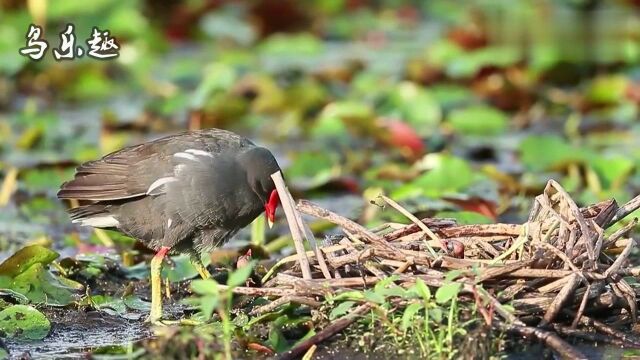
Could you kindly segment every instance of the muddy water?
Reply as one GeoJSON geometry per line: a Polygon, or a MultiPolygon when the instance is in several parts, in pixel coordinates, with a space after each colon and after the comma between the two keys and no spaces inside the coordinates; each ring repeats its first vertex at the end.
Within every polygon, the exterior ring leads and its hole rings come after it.
{"type": "Polygon", "coordinates": [[[12,359],[26,358],[41,359],[84,359],[89,358],[92,350],[102,347],[115,345],[126,346],[132,342],[153,336],[148,326],[141,320],[134,321],[96,311],[83,312],[85,311],[59,309],[52,311],[45,311],[52,324],[52,331],[44,340],[29,342],[6,342],[12,359]]]}

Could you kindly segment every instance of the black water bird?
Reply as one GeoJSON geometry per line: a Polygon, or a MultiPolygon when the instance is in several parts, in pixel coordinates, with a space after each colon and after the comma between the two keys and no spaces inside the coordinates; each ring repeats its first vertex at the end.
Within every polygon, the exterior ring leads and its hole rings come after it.
{"type": "Polygon", "coordinates": [[[59,199],[76,199],[84,205],[68,210],[73,222],[82,225],[117,230],[140,241],[156,252],[151,264],[152,309],[149,319],[156,322],[162,315],[160,272],[163,259],[167,253],[188,253],[202,277],[206,279],[210,275],[200,261],[200,254],[221,245],[263,212],[271,226],[279,200],[271,175],[281,169],[271,152],[232,132],[216,129],[206,129],[181,133],[119,150],[94,161],[86,162],[77,168],[74,179],[63,184],[58,194],[59,199]]]}

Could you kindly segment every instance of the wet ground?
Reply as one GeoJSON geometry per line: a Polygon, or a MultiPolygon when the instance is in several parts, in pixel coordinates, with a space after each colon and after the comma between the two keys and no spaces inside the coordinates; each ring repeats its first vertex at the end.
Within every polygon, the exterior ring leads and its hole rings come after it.
{"type": "Polygon", "coordinates": [[[119,316],[110,315],[100,311],[90,311],[86,312],[73,310],[59,309],[45,312],[52,324],[52,331],[44,340],[31,342],[7,342],[7,347],[10,351],[11,358],[56,359],[86,359],[97,349],[108,346],[122,346],[126,347],[133,342],[153,336],[150,328],[141,321],[126,320],[119,316]]]}

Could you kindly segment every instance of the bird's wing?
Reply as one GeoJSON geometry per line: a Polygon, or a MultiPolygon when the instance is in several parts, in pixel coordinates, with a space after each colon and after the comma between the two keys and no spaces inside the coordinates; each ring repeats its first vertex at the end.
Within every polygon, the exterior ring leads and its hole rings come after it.
{"type": "Polygon", "coordinates": [[[77,168],[74,179],[63,184],[57,196],[62,199],[72,199],[98,201],[131,199],[145,195],[149,187],[155,180],[171,173],[173,169],[163,161],[165,154],[154,152],[155,147],[150,143],[127,148],[108,155],[101,159],[85,163],[77,168]]]}
{"type": "Polygon", "coordinates": [[[201,131],[189,132],[163,138],[139,145],[128,147],[105,156],[101,159],[85,163],[77,168],[74,179],[63,184],[57,196],[62,199],[73,199],[95,201],[110,201],[130,199],[148,195],[158,195],[166,189],[166,185],[175,180],[175,166],[182,161],[189,161],[195,158],[200,160],[220,153],[253,145],[249,140],[227,131],[216,129],[210,129],[201,131]]]}

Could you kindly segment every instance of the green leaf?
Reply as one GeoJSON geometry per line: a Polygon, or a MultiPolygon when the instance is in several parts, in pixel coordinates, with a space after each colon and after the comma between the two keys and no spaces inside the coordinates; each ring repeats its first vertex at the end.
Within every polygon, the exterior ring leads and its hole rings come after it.
{"type": "Polygon", "coordinates": [[[374,287],[374,292],[378,292],[385,289],[386,287],[390,285],[399,278],[396,274],[391,276],[387,277],[377,282],[375,286],[374,287]]]}
{"type": "Polygon", "coordinates": [[[408,305],[405,310],[402,317],[401,326],[401,330],[405,331],[411,326],[413,318],[415,317],[416,313],[424,308],[423,304],[421,303],[413,303],[409,305],[408,305]]]}
{"type": "Polygon", "coordinates": [[[436,302],[440,304],[444,304],[452,299],[457,296],[461,289],[462,284],[454,282],[450,283],[444,285],[437,290],[435,296],[436,302]]]}
{"type": "Polygon", "coordinates": [[[143,312],[149,312],[151,309],[151,303],[143,300],[137,296],[133,295],[128,295],[130,296],[126,296],[123,300],[124,303],[129,309],[136,310],[143,312]]]}
{"type": "Polygon", "coordinates": [[[334,308],[332,310],[330,313],[329,318],[330,320],[334,320],[346,314],[356,303],[353,301],[345,301],[343,302],[342,302],[334,308]]]}
{"type": "Polygon", "coordinates": [[[466,160],[449,155],[441,154],[428,154],[423,160],[424,167],[429,170],[408,184],[398,187],[390,196],[396,200],[403,200],[410,196],[416,195],[414,191],[420,191],[424,195],[429,197],[438,198],[444,195],[449,195],[459,193],[466,189],[477,179],[471,167],[466,160]]]}
{"type": "Polygon", "coordinates": [[[529,136],[521,143],[519,148],[522,162],[530,171],[535,172],[555,169],[571,163],[581,162],[590,156],[585,150],[568,144],[566,140],[558,136],[552,135],[545,135],[543,136],[529,136]]]}
{"type": "Polygon", "coordinates": [[[382,295],[372,291],[365,291],[364,294],[365,299],[369,301],[374,303],[381,304],[385,302],[385,297],[382,295]]]}
{"type": "Polygon", "coordinates": [[[0,311],[0,328],[7,336],[31,340],[39,340],[44,338],[48,335],[51,325],[46,316],[32,306],[22,305],[14,305],[0,311]]]}
{"type": "Polygon", "coordinates": [[[325,184],[334,179],[341,174],[338,165],[338,159],[334,153],[323,151],[303,151],[297,153],[292,164],[286,169],[286,177],[294,182],[298,188],[309,189],[315,188],[325,184]]]}
{"type": "Polygon", "coordinates": [[[429,288],[424,282],[422,279],[418,278],[414,286],[417,292],[422,298],[425,301],[430,301],[431,297],[431,292],[429,288]]]}
{"type": "Polygon", "coordinates": [[[586,91],[586,96],[588,100],[597,104],[614,104],[620,102],[620,100],[625,98],[625,92],[630,81],[625,77],[621,75],[609,75],[607,76],[601,76],[594,79],[591,83],[586,91]]]}
{"type": "Polygon", "coordinates": [[[28,269],[33,265],[37,263],[47,265],[57,258],[59,254],[45,247],[38,245],[30,245],[32,246],[27,246],[19,250],[1,264],[0,265],[0,275],[12,277],[20,274],[28,269]]]}
{"type": "Polygon", "coordinates": [[[597,174],[603,188],[609,190],[614,189],[618,189],[625,185],[626,180],[631,173],[634,167],[634,162],[629,158],[622,156],[599,156],[595,157],[590,157],[588,160],[589,164],[597,174]]]}
{"type": "Polygon", "coordinates": [[[198,273],[194,266],[192,264],[188,255],[179,255],[171,258],[173,261],[173,267],[163,266],[162,272],[163,276],[173,283],[180,282],[196,277],[198,273]]]}
{"type": "Polygon", "coordinates": [[[259,49],[260,52],[265,55],[288,55],[291,57],[298,57],[302,55],[316,55],[323,50],[323,43],[312,34],[304,33],[290,34],[278,33],[270,36],[260,44],[259,49]]]}
{"type": "Polygon", "coordinates": [[[202,314],[206,320],[210,319],[213,313],[217,307],[219,303],[219,296],[215,295],[206,295],[199,298],[200,306],[200,310],[202,314]]]}
{"type": "Polygon", "coordinates": [[[113,315],[124,315],[127,311],[127,307],[122,299],[114,298],[110,296],[106,295],[96,295],[91,297],[91,301],[95,306],[97,310],[101,310],[113,315]]]}
{"type": "Polygon", "coordinates": [[[441,323],[443,318],[443,312],[441,308],[437,307],[429,310],[429,317],[438,323],[441,323]]]}
{"type": "Polygon", "coordinates": [[[452,281],[457,278],[459,277],[467,271],[462,269],[457,269],[455,270],[451,270],[446,273],[445,277],[445,281],[452,281]]]}
{"type": "Polygon", "coordinates": [[[507,129],[508,119],[507,115],[497,109],[485,106],[474,106],[463,109],[453,110],[449,116],[448,121],[456,132],[465,135],[495,135],[503,133],[507,129]]]}
{"type": "Polygon", "coordinates": [[[247,279],[249,278],[257,261],[253,260],[251,262],[241,267],[229,274],[227,282],[227,286],[234,287],[239,286],[245,284],[247,279]]]}
{"type": "Polygon", "coordinates": [[[40,263],[36,263],[31,266],[25,271],[13,278],[10,289],[22,294],[28,298],[31,302],[40,303],[44,303],[48,305],[61,306],[67,305],[76,300],[76,291],[81,289],[83,285],[61,277],[57,277],[52,274],[40,263]]]}
{"type": "Polygon", "coordinates": [[[364,300],[365,298],[363,292],[355,290],[350,290],[352,291],[346,291],[341,293],[337,295],[333,298],[333,301],[340,301],[348,299],[351,300],[364,300]]]}
{"type": "Polygon", "coordinates": [[[219,295],[219,289],[218,284],[215,280],[211,279],[198,279],[191,282],[191,288],[195,293],[203,295],[219,295]]]}
{"type": "Polygon", "coordinates": [[[402,82],[390,95],[388,109],[385,111],[388,116],[399,117],[406,121],[422,135],[429,135],[432,131],[439,123],[441,119],[441,110],[439,105],[430,93],[426,91],[421,87],[411,82],[402,82]]]}
{"type": "Polygon", "coordinates": [[[489,224],[494,223],[492,219],[486,216],[474,211],[442,211],[436,213],[435,218],[454,218],[459,225],[484,224],[489,224]]]}

